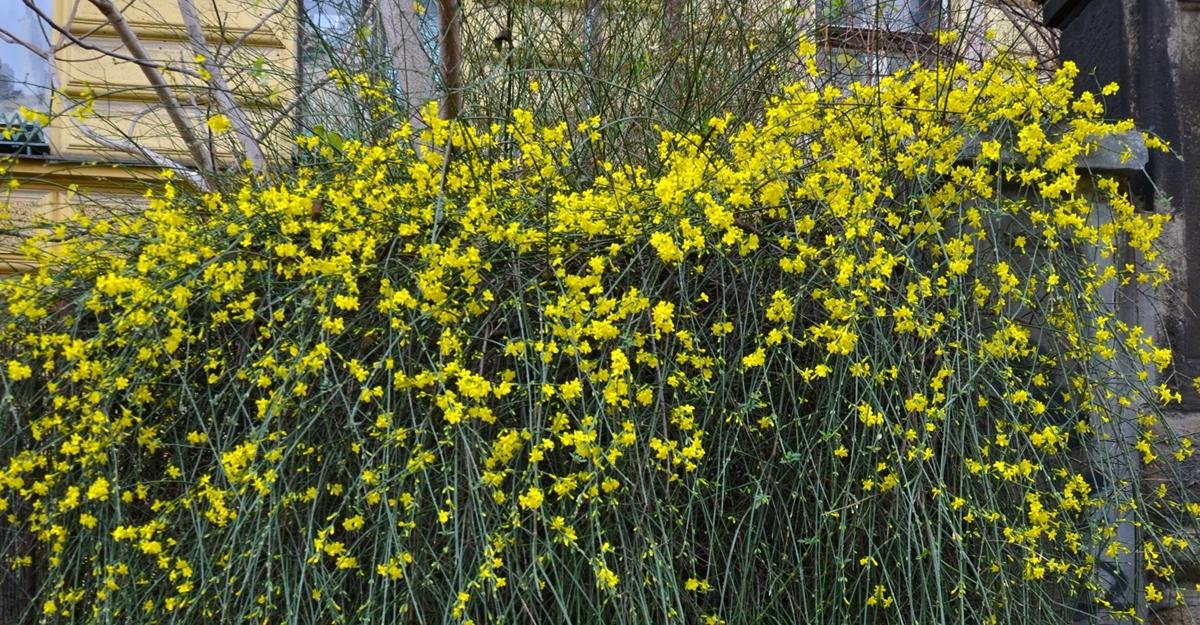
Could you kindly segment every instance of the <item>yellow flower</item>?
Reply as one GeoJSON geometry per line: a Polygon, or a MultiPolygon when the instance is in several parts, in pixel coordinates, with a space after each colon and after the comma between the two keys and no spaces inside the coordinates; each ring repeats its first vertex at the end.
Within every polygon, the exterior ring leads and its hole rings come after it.
{"type": "Polygon", "coordinates": [[[889,595],[885,586],[881,584],[876,584],[866,602],[868,606],[887,608],[893,604],[894,598],[889,595]]]}
{"type": "Polygon", "coordinates": [[[14,360],[8,360],[7,367],[8,377],[13,381],[17,381],[30,378],[32,374],[32,370],[29,366],[14,360]]]}
{"type": "Polygon", "coordinates": [[[109,482],[102,476],[97,478],[89,487],[86,494],[87,498],[92,501],[106,499],[109,494],[109,482]]]}
{"type": "Polygon", "coordinates": [[[754,352],[743,357],[742,362],[743,366],[747,368],[751,368],[763,366],[765,362],[765,349],[760,347],[754,352]]]}
{"type": "Polygon", "coordinates": [[[675,305],[666,301],[660,301],[652,311],[652,321],[655,333],[655,338],[660,338],[665,333],[671,333],[675,330],[674,319],[675,305]]]}
{"type": "Polygon", "coordinates": [[[544,497],[542,490],[536,487],[530,487],[524,494],[520,495],[518,499],[521,507],[530,510],[535,510],[541,507],[544,497]]]}
{"type": "Polygon", "coordinates": [[[602,562],[597,562],[594,570],[596,578],[596,586],[603,589],[611,589],[616,587],[620,581],[618,575],[611,570],[602,562]]]}
{"type": "Polygon", "coordinates": [[[550,524],[550,528],[555,532],[555,541],[561,544],[568,546],[574,544],[577,540],[577,535],[575,529],[566,523],[564,517],[560,516],[554,516],[550,524]]]}
{"type": "Polygon", "coordinates": [[[227,132],[232,128],[232,124],[228,117],[223,114],[218,114],[211,117],[207,120],[207,125],[211,132],[219,135],[227,132]]]}
{"type": "Polygon", "coordinates": [[[650,242],[657,252],[662,261],[669,264],[676,264],[682,261],[684,257],[683,251],[679,249],[678,245],[672,236],[663,232],[656,232],[650,236],[650,242]]]}
{"type": "Polygon", "coordinates": [[[559,391],[563,399],[570,401],[579,398],[582,393],[582,382],[577,378],[575,379],[560,385],[559,391]]]}
{"type": "Polygon", "coordinates": [[[857,407],[858,417],[860,421],[869,427],[881,426],[884,422],[884,417],[883,413],[875,409],[871,406],[867,404],[861,404],[857,407]]]}
{"type": "Polygon", "coordinates": [[[50,119],[47,114],[33,110],[21,105],[18,109],[18,113],[22,120],[44,126],[49,125],[50,119]]]}

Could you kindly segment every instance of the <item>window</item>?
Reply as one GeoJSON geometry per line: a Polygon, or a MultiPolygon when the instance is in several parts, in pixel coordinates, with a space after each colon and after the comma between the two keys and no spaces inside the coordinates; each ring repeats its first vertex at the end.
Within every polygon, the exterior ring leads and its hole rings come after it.
{"type": "MultiPolygon", "coordinates": [[[[300,40],[302,102],[300,126],[302,131],[335,131],[341,133],[362,131],[357,125],[369,116],[356,109],[361,103],[335,88],[329,77],[332,69],[351,75],[363,74],[375,80],[381,79],[394,84],[397,95],[403,96],[402,86],[387,50],[378,3],[367,0],[302,0],[300,40]]],[[[413,4],[418,13],[417,34],[426,53],[432,61],[430,70],[436,82],[439,27],[437,0],[419,0],[413,4]]],[[[412,0],[379,0],[383,2],[412,2],[412,0]]]]}
{"type": "Polygon", "coordinates": [[[894,32],[906,32],[923,31],[929,27],[935,3],[930,0],[820,0],[819,7],[821,22],[833,26],[873,29],[894,32]]]}
{"type": "Polygon", "coordinates": [[[884,76],[904,68],[926,56],[935,47],[932,31],[940,25],[942,0],[817,0],[817,21],[819,29],[819,40],[823,42],[822,59],[826,69],[836,83],[873,82],[884,76]]]}
{"type": "MultiPolygon", "coordinates": [[[[5,36],[0,36],[0,153],[42,154],[49,151],[41,126],[25,119],[18,112],[23,108],[43,112],[48,110],[51,78],[51,67],[45,59],[18,41],[47,51],[50,45],[46,28],[34,12],[23,4],[14,2],[12,7],[6,6],[5,36]]],[[[36,5],[46,14],[50,11],[51,0],[37,0],[36,5]]]]}

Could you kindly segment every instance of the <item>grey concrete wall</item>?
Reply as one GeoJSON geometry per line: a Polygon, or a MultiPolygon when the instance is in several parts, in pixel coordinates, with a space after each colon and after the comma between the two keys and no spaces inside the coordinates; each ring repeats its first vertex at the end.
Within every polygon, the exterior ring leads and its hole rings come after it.
{"type": "Polygon", "coordinates": [[[1163,318],[1158,335],[1176,351],[1176,388],[1184,393],[1187,409],[1200,411],[1200,397],[1188,382],[1200,374],[1200,150],[1200,0],[1049,0],[1044,7],[1051,25],[1061,28],[1061,57],[1074,61],[1081,68],[1080,88],[1095,90],[1110,82],[1118,82],[1122,91],[1105,99],[1106,115],[1115,118],[1133,117],[1141,128],[1155,133],[1171,143],[1175,154],[1152,153],[1147,168],[1148,177],[1131,179],[1130,188],[1142,209],[1171,214],[1175,221],[1167,252],[1176,277],[1161,297],[1163,318]]]}
{"type": "MultiPolygon", "coordinates": [[[[1142,128],[1170,141],[1174,154],[1151,153],[1146,169],[1147,175],[1131,179],[1130,187],[1140,208],[1173,215],[1164,238],[1164,252],[1173,276],[1171,283],[1154,293],[1142,293],[1139,309],[1150,308],[1158,315],[1158,341],[1171,345],[1175,358],[1174,371],[1165,372],[1185,397],[1184,407],[1169,417],[1165,426],[1200,443],[1200,397],[1190,380],[1200,374],[1200,0],[1046,0],[1043,5],[1048,24],[1062,29],[1060,48],[1063,58],[1073,60],[1081,70],[1080,88],[1095,90],[1110,82],[1118,82],[1122,92],[1105,100],[1107,116],[1118,118],[1132,117],[1142,128]]],[[[1149,607],[1148,622],[1175,625],[1200,622],[1200,593],[1192,589],[1184,593],[1184,606],[1168,602],[1149,607]]],[[[1149,472],[1141,476],[1148,487],[1164,480],[1188,491],[1191,499],[1200,491],[1200,458],[1195,457],[1179,467],[1182,475],[1164,476],[1149,472]]],[[[1180,579],[1187,587],[1200,582],[1200,559],[1180,564],[1180,579]]]]}

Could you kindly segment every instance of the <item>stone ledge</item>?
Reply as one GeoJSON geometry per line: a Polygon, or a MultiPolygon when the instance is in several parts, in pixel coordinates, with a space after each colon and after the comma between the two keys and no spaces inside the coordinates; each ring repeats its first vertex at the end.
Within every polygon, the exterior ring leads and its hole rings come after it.
{"type": "MultiPolygon", "coordinates": [[[[1079,156],[1076,160],[1076,167],[1093,172],[1133,172],[1143,170],[1149,160],[1149,153],[1141,133],[1135,129],[1123,133],[1103,136],[1094,150],[1089,154],[1079,156]],[[1122,159],[1122,155],[1127,153],[1129,157],[1122,159]]],[[[978,157],[981,150],[982,138],[975,136],[966,139],[960,153],[960,160],[971,161],[978,157]]],[[[1003,149],[1000,156],[1002,162],[1017,164],[1028,164],[1023,156],[1008,149],[1003,149]]],[[[1048,136],[1053,137],[1053,132],[1049,132],[1048,136]]]]}
{"type": "Polygon", "coordinates": [[[1047,26],[1054,28],[1063,28],[1067,23],[1071,21],[1081,8],[1086,4],[1088,0],[1043,0],[1042,5],[1043,23],[1047,26]]]}
{"type": "Polygon", "coordinates": [[[1147,621],[1148,625],[1195,625],[1200,624],[1200,594],[1193,589],[1184,589],[1180,592],[1183,596],[1183,605],[1178,605],[1171,602],[1161,602],[1156,605],[1152,606],[1147,621]]]}

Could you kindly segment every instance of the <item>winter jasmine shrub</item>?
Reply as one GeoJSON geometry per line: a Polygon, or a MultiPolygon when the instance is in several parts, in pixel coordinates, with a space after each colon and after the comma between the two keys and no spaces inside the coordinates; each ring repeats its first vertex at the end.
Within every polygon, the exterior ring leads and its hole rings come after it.
{"type": "Polygon", "coordinates": [[[198,196],[166,176],[144,211],[56,224],[24,247],[37,268],[0,284],[4,434],[0,511],[36,539],[32,552],[5,545],[5,566],[40,568],[37,616],[44,623],[1052,623],[1097,610],[1132,615],[1135,604],[1110,590],[1111,570],[1138,554],[1147,602],[1173,599],[1173,560],[1187,550],[1200,503],[1139,486],[1140,465],[1182,462],[1194,445],[1161,433],[1159,411],[1178,396],[1161,376],[1171,352],[1116,314],[1114,292],[1167,279],[1154,247],[1165,217],[1135,211],[1119,181],[1077,170],[1077,159],[1133,124],[1103,121],[1095,94],[1074,95],[1071,65],[1048,80],[999,59],[973,69],[963,64],[910,70],[869,85],[815,89],[806,81],[783,86],[755,122],[716,118],[697,133],[663,130],[655,162],[587,161],[606,124],[600,117],[540,127],[525,110],[491,126],[441,121],[430,108],[419,131],[405,124],[377,143],[303,136],[304,165],[277,179],[247,178],[227,190],[198,196]]]}

